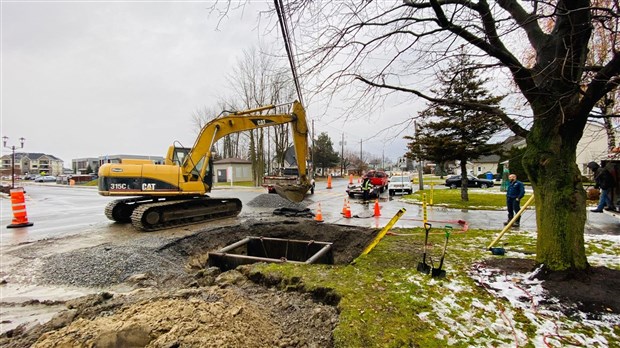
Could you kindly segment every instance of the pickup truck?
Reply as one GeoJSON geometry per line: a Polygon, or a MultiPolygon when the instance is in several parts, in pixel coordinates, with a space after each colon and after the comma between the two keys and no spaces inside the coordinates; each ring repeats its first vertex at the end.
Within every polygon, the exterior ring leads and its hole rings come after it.
{"type": "MultiPolygon", "coordinates": [[[[356,185],[354,184],[349,184],[347,187],[346,191],[350,198],[354,198],[357,195],[362,196],[363,194],[361,187],[361,184],[356,185]]],[[[380,187],[378,186],[372,186],[369,193],[369,197],[372,198],[378,198],[382,192],[380,187]]]]}
{"type": "Polygon", "coordinates": [[[369,178],[371,183],[374,187],[379,187],[380,192],[383,193],[388,186],[389,181],[389,177],[388,176],[385,172],[376,170],[370,170],[362,177],[367,178],[369,178]]]}
{"type": "Polygon", "coordinates": [[[276,185],[285,185],[296,184],[298,180],[298,169],[295,167],[290,167],[288,168],[283,168],[275,175],[264,176],[262,186],[268,189],[268,193],[276,193],[275,188],[276,185]]]}

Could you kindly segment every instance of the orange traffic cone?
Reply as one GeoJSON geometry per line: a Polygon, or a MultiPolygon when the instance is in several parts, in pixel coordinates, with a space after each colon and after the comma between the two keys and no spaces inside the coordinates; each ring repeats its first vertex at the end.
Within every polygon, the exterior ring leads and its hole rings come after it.
{"type": "Polygon", "coordinates": [[[379,217],[377,216],[381,216],[380,207],[378,201],[378,199],[375,200],[374,211],[374,216],[379,217]]]}
{"type": "Polygon", "coordinates": [[[332,189],[332,178],[331,173],[329,176],[328,174],[327,187],[325,188],[329,189],[332,189]]]}
{"type": "Polygon", "coordinates": [[[344,216],[346,218],[350,218],[352,217],[351,206],[350,208],[350,203],[347,199],[346,204],[344,216]]]}
{"type": "Polygon", "coordinates": [[[324,221],[322,216],[321,205],[320,203],[319,203],[317,212],[314,220],[318,222],[322,222],[324,221]]]}
{"type": "Polygon", "coordinates": [[[8,225],[7,228],[13,228],[33,226],[33,223],[29,222],[27,218],[24,193],[23,188],[17,188],[15,189],[11,189],[10,192],[12,207],[13,215],[12,224],[8,225]]]}
{"type": "Polygon", "coordinates": [[[349,184],[353,184],[353,174],[350,174],[349,177],[349,184]]]}
{"type": "Polygon", "coordinates": [[[344,198],[344,202],[342,212],[343,215],[346,214],[347,204],[347,200],[348,199],[344,198]]]}

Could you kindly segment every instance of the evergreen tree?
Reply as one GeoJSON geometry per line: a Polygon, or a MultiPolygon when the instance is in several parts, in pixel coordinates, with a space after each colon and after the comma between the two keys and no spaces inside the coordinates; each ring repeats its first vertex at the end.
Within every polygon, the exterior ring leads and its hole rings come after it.
{"type": "Polygon", "coordinates": [[[334,151],[332,142],[327,133],[324,132],[320,134],[315,142],[314,157],[314,161],[317,168],[322,168],[324,174],[326,169],[334,166],[340,162],[340,158],[338,154],[334,151]]]}
{"type": "MultiPolygon", "coordinates": [[[[415,138],[407,135],[406,139],[413,140],[408,145],[410,157],[433,161],[437,164],[452,160],[460,161],[462,183],[461,188],[461,197],[462,201],[468,201],[466,162],[470,160],[494,153],[499,149],[499,145],[486,143],[494,134],[505,127],[497,115],[452,104],[444,104],[437,102],[433,102],[423,111],[419,115],[422,121],[416,132],[415,138]]],[[[471,102],[497,107],[503,96],[491,96],[490,92],[483,86],[489,79],[479,77],[473,61],[462,53],[450,62],[447,69],[440,71],[437,75],[440,85],[438,89],[432,91],[437,97],[446,100],[459,100],[466,103],[471,102]]]]}

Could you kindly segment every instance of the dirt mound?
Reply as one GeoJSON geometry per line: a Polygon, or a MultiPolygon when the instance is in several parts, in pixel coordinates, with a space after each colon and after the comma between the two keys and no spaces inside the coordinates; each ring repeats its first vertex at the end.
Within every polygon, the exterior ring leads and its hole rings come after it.
{"type": "Polygon", "coordinates": [[[254,284],[238,271],[231,271],[220,274],[211,286],[165,292],[145,288],[129,295],[116,296],[106,293],[84,297],[67,303],[67,310],[59,314],[49,322],[25,332],[14,330],[0,338],[0,344],[4,347],[211,347],[329,347],[333,346],[331,333],[338,321],[338,314],[335,307],[314,301],[311,294],[278,291],[254,284]]]}

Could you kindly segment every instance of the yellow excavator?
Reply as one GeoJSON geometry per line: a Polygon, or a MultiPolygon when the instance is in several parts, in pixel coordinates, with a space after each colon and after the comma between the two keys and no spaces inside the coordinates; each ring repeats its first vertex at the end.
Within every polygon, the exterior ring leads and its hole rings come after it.
{"type": "Polygon", "coordinates": [[[293,202],[302,201],[311,185],[306,172],[306,164],[308,149],[308,130],[304,107],[296,100],[292,105],[290,113],[284,114],[259,114],[277,108],[271,105],[233,113],[212,120],[203,127],[192,148],[187,148],[171,146],[168,150],[164,164],[157,164],[144,160],[123,160],[119,163],[105,163],[99,168],[98,193],[104,196],[128,196],[132,197],[112,201],[105,208],[105,215],[114,222],[131,223],[139,230],[150,231],[183,225],[198,223],[220,218],[237,216],[243,207],[241,201],[236,198],[213,198],[205,195],[212,190],[213,172],[211,149],[217,140],[232,133],[290,123],[292,132],[297,164],[299,171],[299,181],[293,184],[276,187],[276,192],[281,196],[293,202]]]}

